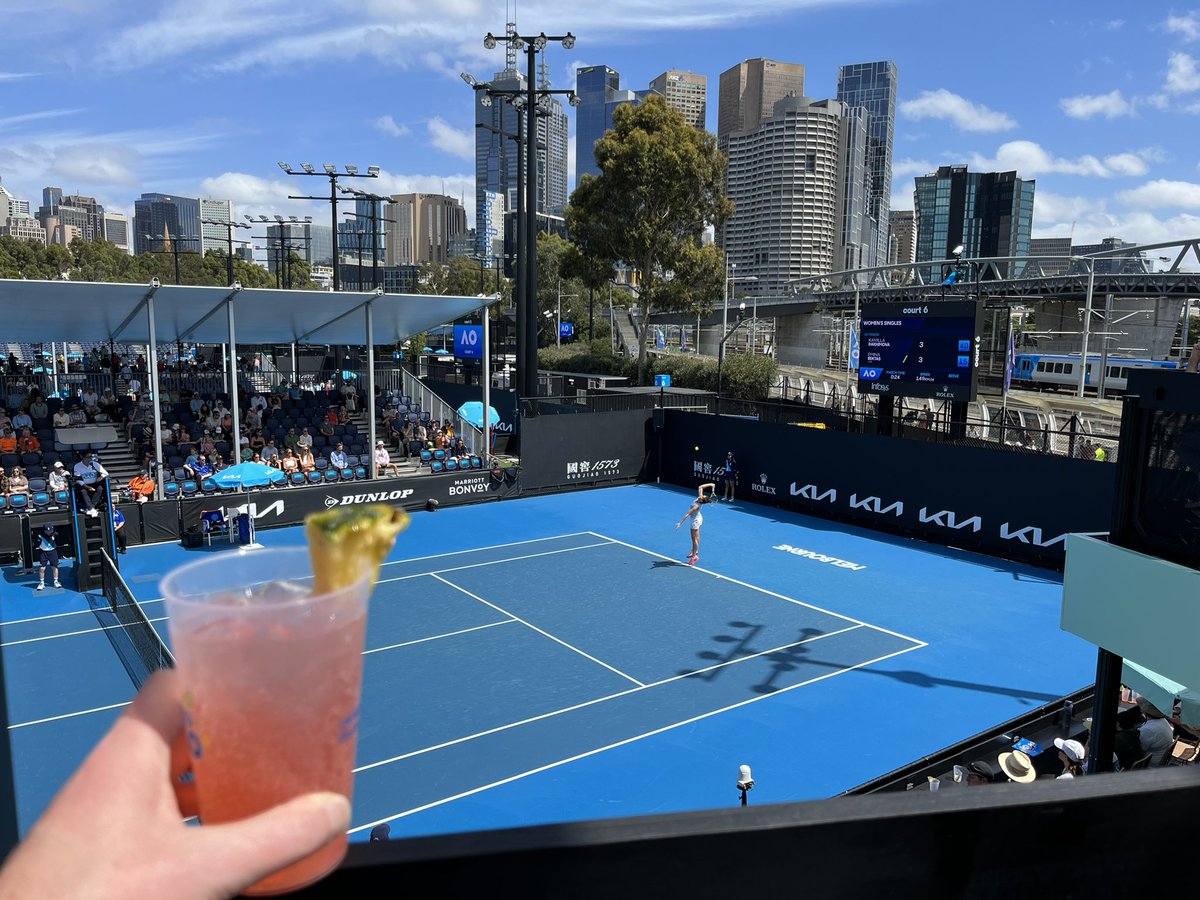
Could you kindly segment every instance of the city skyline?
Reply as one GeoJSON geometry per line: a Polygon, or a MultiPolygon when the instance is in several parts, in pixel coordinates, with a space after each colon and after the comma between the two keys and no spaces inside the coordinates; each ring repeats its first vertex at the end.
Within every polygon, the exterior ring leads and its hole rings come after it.
{"type": "MultiPolygon", "coordinates": [[[[132,216],[134,200],[144,192],[231,199],[240,214],[328,215],[319,203],[287,200],[301,191],[275,167],[277,159],[382,166],[382,177],[367,187],[379,194],[442,193],[461,199],[474,222],[475,95],[457,77],[464,69],[484,79],[503,68],[504,50],[486,51],[481,36],[504,30],[505,4],[475,2],[427,12],[380,1],[349,6],[265,0],[249,10],[225,0],[190,5],[168,0],[147,13],[110,0],[89,3],[12,1],[6,15],[9,54],[0,69],[0,177],[8,190],[35,208],[45,185],[96,198],[108,211],[132,216]],[[373,70],[377,77],[356,80],[352,91],[328,73],[373,70]]],[[[743,60],[764,57],[805,66],[805,93],[814,100],[836,98],[838,66],[887,59],[900,70],[890,208],[912,209],[913,179],[945,165],[968,165],[972,171],[1009,171],[1038,182],[1033,237],[1073,236],[1078,244],[1115,236],[1145,243],[1200,234],[1200,170],[1188,137],[1200,112],[1200,11],[1162,9],[1138,20],[1114,3],[1073,4],[1047,12],[1041,4],[1020,0],[1006,9],[1012,22],[1021,22],[1022,51],[976,38],[996,27],[987,10],[940,2],[821,2],[817,0],[765,0],[733,6],[698,0],[682,11],[626,0],[604,7],[565,10],[544,2],[517,5],[518,31],[576,34],[576,48],[549,47],[548,70],[554,88],[570,88],[578,67],[607,64],[621,73],[622,86],[640,91],[665,70],[687,70],[708,78],[707,127],[716,132],[718,75],[743,60]]],[[[576,118],[570,109],[568,187],[574,187],[576,118]]]]}

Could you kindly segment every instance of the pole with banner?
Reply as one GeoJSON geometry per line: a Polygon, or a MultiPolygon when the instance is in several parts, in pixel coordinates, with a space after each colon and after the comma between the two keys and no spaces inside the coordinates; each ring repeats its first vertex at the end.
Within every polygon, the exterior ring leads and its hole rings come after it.
{"type": "Polygon", "coordinates": [[[1004,442],[1004,432],[1007,422],[1007,403],[1012,377],[1016,362],[1014,336],[1012,326],[1011,311],[1005,311],[1008,325],[1003,385],[1002,410],[1000,437],[1000,443],[1004,442]]]}
{"type": "Polygon", "coordinates": [[[847,354],[847,374],[846,389],[848,395],[852,380],[852,375],[859,366],[859,342],[858,333],[860,306],[860,296],[859,289],[856,283],[855,290],[853,317],[850,327],[850,333],[849,350],[847,354]]]}

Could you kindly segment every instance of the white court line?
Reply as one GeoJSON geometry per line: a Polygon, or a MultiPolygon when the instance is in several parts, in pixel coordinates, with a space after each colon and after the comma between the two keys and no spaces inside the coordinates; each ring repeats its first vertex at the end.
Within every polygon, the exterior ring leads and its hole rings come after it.
{"type": "Polygon", "coordinates": [[[491,545],[482,547],[416,557],[382,563],[383,566],[397,565],[404,563],[484,551],[489,550],[560,539],[570,537],[594,534],[591,532],[578,532],[541,538],[491,545]]]}
{"type": "Polygon", "coordinates": [[[443,578],[435,573],[432,577],[438,580],[497,611],[510,616],[516,621],[547,638],[626,679],[639,687],[645,687],[644,683],[595,657],[568,643],[504,609],[443,578]]]}
{"type": "MultiPolygon", "coordinates": [[[[5,627],[18,624],[22,624],[78,615],[90,614],[96,611],[90,608],[88,609],[24,619],[0,622],[0,627],[5,627]]],[[[149,603],[156,602],[162,602],[162,598],[149,601],[138,601],[140,605],[144,607],[149,603]]]]}
{"type": "Polygon", "coordinates": [[[854,630],[863,626],[855,625],[845,629],[815,636],[767,650],[664,679],[635,688],[627,689],[517,721],[494,727],[481,732],[456,738],[439,744],[413,751],[356,768],[355,772],[363,771],[449,747],[543,720],[653,688],[719,669],[783,651],[798,646],[854,630]]]}
{"type": "Polygon", "coordinates": [[[500,786],[582,759],[645,739],[670,730],[683,726],[802,687],[918,649],[915,645],[833,672],[827,673],[768,694],[750,698],[735,704],[661,727],[620,741],[522,772],[486,785],[482,785],[467,791],[349,829],[348,833],[352,834],[372,828],[379,824],[393,821],[500,786]]]}
{"type": "Polygon", "coordinates": [[[441,573],[453,572],[485,566],[496,565],[523,560],[610,545],[617,542],[605,540],[600,543],[583,545],[575,547],[489,561],[412,574],[385,579],[379,579],[375,584],[381,584],[433,575],[435,578],[441,573]]]}
{"type": "Polygon", "coordinates": [[[458,636],[518,621],[515,617],[510,619],[496,622],[452,632],[440,634],[414,640],[371,649],[363,651],[363,656],[387,650],[397,649],[431,641],[458,636]]]}
{"type": "MultiPolygon", "coordinates": [[[[50,640],[117,629],[124,629],[132,626],[123,623],[109,626],[103,626],[95,628],[43,636],[0,643],[0,648],[50,640]]],[[[147,620],[152,623],[166,621],[167,616],[147,620]]]]}
{"type": "Polygon", "coordinates": [[[21,723],[13,724],[8,726],[9,730],[56,721],[108,710],[115,709],[130,705],[131,701],[124,702],[56,716],[21,723]]]}
{"type": "MultiPolygon", "coordinates": [[[[740,580],[726,576],[698,566],[690,567],[715,577],[813,610],[867,627],[914,643],[921,647],[927,646],[927,643],[903,634],[816,606],[740,580]]],[[[594,532],[589,532],[596,537],[663,559],[674,561],[671,557],[594,532]]]]}

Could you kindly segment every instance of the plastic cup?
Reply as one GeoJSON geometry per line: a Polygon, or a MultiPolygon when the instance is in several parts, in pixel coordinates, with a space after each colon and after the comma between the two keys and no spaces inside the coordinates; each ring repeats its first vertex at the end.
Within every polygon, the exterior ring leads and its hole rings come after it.
{"type": "MultiPolygon", "coordinates": [[[[183,684],[184,725],[191,752],[201,824],[208,825],[242,819],[308,792],[322,790],[351,796],[358,721],[367,603],[373,583],[367,573],[352,587],[321,595],[310,595],[312,569],[307,549],[293,548],[221,553],[170,572],[161,583],[178,672],[183,684]]],[[[344,834],[306,858],[256,883],[245,893],[262,895],[286,892],[314,882],[337,866],[345,855],[348,840],[344,834]]]]}

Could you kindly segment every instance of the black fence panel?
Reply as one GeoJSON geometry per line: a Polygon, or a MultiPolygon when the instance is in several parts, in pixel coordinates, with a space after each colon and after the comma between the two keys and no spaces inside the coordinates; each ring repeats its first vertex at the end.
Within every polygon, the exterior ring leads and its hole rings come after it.
{"type": "Polygon", "coordinates": [[[523,446],[521,483],[524,490],[530,491],[603,485],[633,481],[649,475],[647,429],[652,419],[651,412],[644,411],[593,413],[582,417],[571,415],[545,415],[523,418],[521,425],[523,446]]]}

